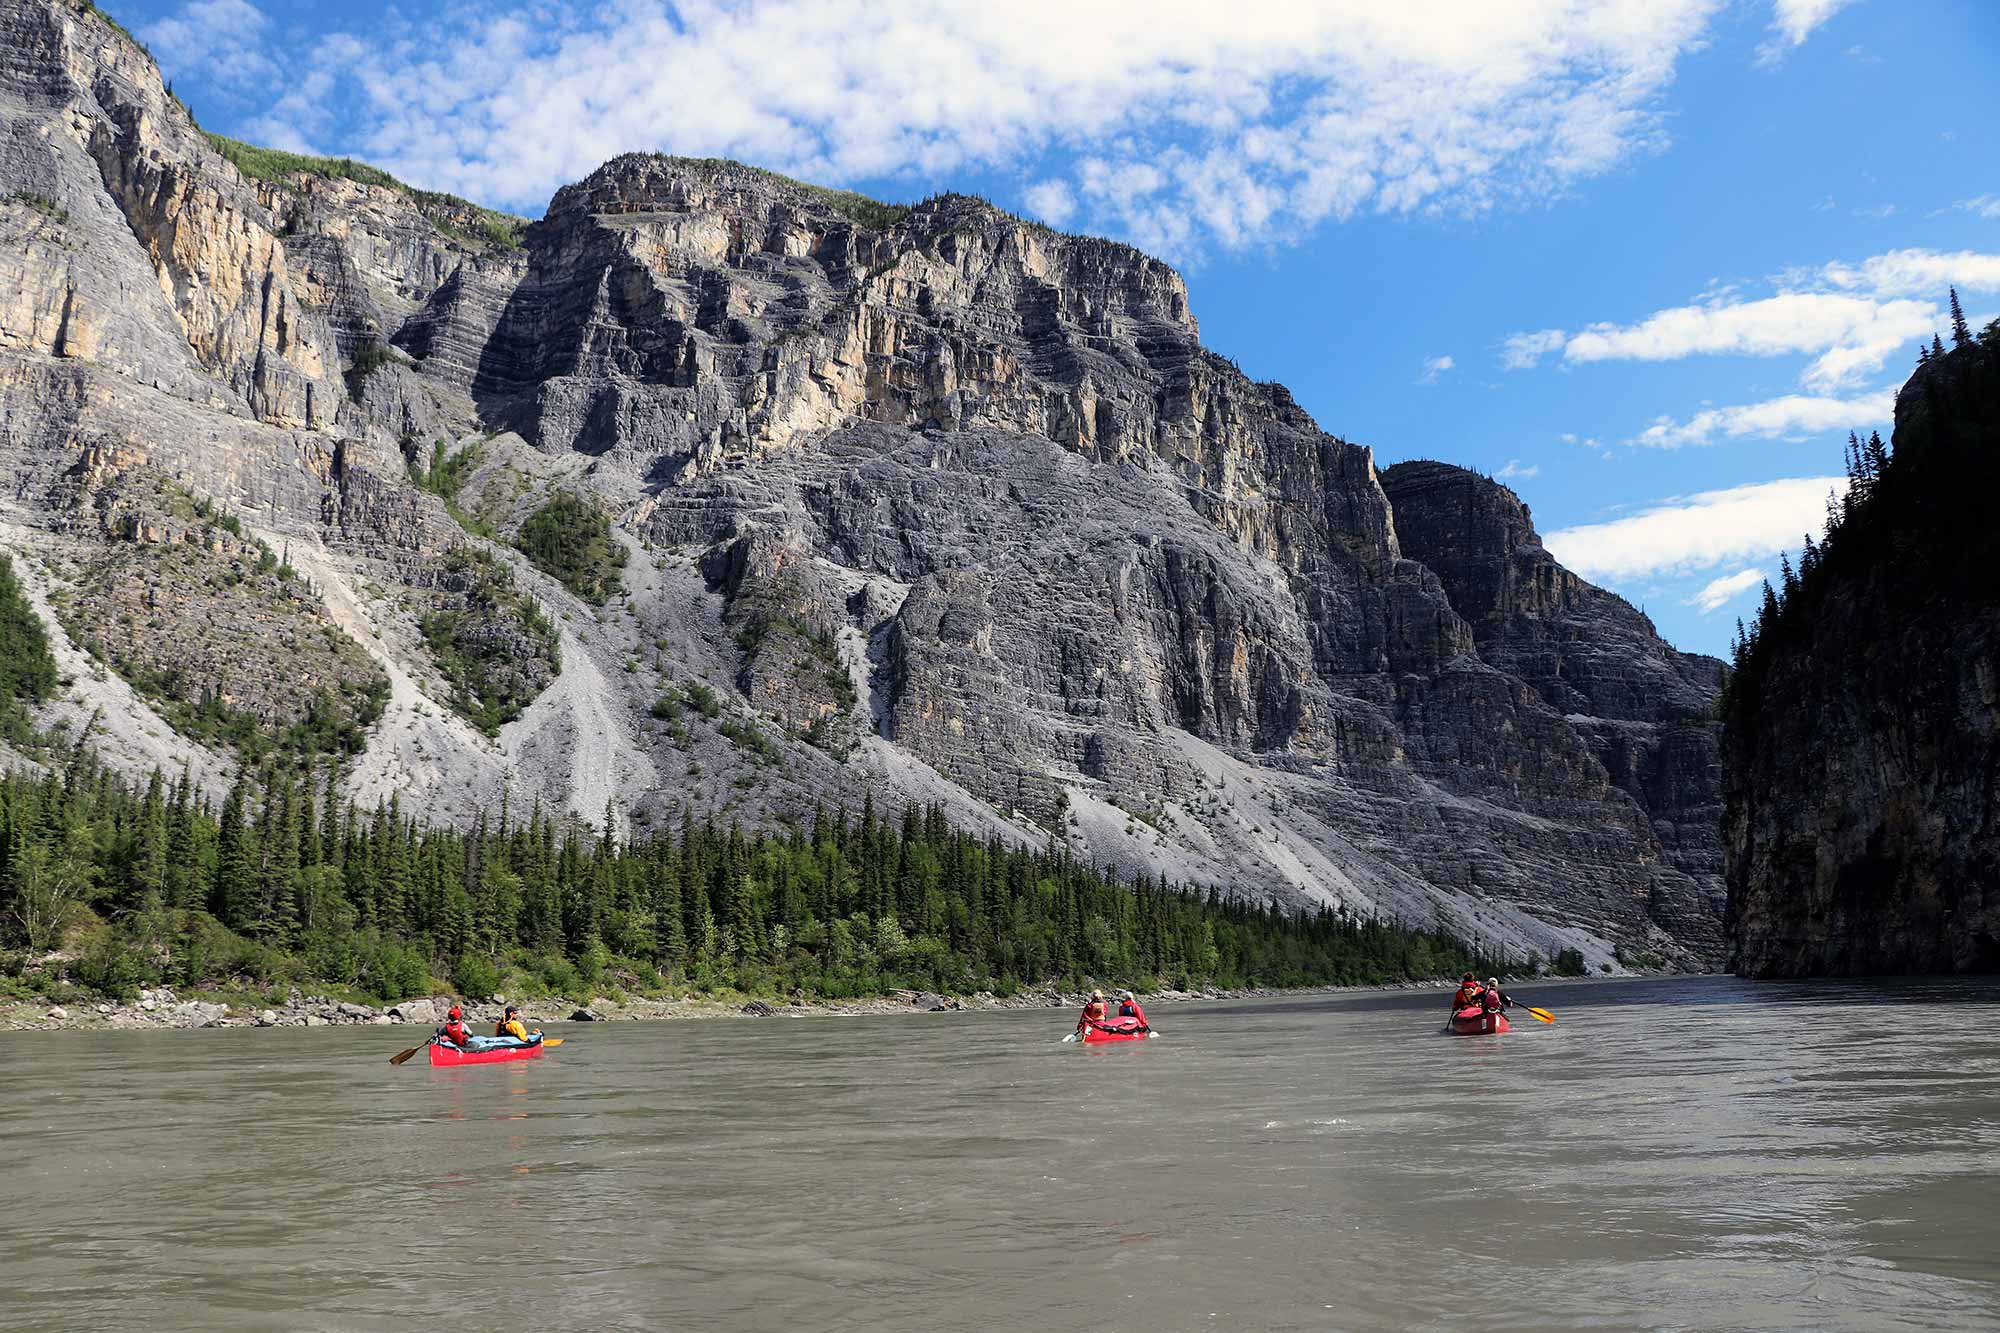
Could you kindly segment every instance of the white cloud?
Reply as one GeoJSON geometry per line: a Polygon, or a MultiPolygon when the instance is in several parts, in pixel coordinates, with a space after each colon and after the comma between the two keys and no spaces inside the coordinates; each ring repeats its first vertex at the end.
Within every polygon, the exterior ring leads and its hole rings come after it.
{"type": "MultiPolygon", "coordinates": [[[[1941,252],[1912,248],[1885,253],[1852,266],[1836,262],[1825,265],[1818,276],[1827,284],[1838,289],[1866,291],[1878,296],[1936,295],[1952,284],[1964,291],[2000,291],[2000,255],[1973,251],[1941,252]]],[[[2000,218],[2000,201],[1996,201],[1992,215],[2000,218]]]]}
{"type": "Polygon", "coordinates": [[[1767,64],[1777,60],[1788,50],[1803,44],[1810,34],[1840,10],[1847,7],[1854,0],[1774,0],[1774,13],[1771,27],[1775,35],[1760,51],[1760,59],[1767,64]]]}
{"type": "MultiPolygon", "coordinates": [[[[1705,44],[1727,0],[1439,0],[1420,6],[1337,0],[1308,5],[1221,6],[1153,0],[871,3],[867,0],[620,0],[603,6],[550,7],[525,17],[480,6],[443,6],[307,43],[280,43],[258,23],[287,93],[256,124],[326,139],[321,148],[362,154],[414,182],[529,208],[618,152],[649,149],[740,158],[823,183],[902,177],[922,189],[974,168],[1067,180],[1081,221],[1172,252],[1286,240],[1319,223],[1364,212],[1471,211],[1550,196],[1664,143],[1664,98],[1681,57],[1705,44]],[[346,130],[331,142],[327,110],[339,98],[346,130]]],[[[214,55],[181,41],[156,43],[171,65],[210,64],[214,55]]],[[[197,14],[245,0],[194,0],[157,28],[194,25],[197,14]]]]}
{"type": "Polygon", "coordinates": [[[1896,391],[1891,387],[1850,399],[1796,395],[1788,395],[1760,402],[1701,410],[1684,422],[1661,416],[1628,443],[1642,447],[1675,448],[1753,436],[1763,438],[1792,438],[1835,431],[1857,430],[1893,420],[1896,391]]]}
{"type": "Polygon", "coordinates": [[[1733,354],[1763,357],[1814,352],[1823,353],[1801,376],[1808,385],[1829,388],[1865,371],[1879,369],[1891,352],[1930,334],[1938,325],[1937,303],[1902,299],[1884,301],[1838,292],[1789,292],[1756,300],[1723,300],[1662,310],[1633,325],[1597,324],[1570,337],[1564,347],[1564,360],[1580,363],[1614,360],[1667,361],[1698,355],[1733,354]]]}
{"type": "Polygon", "coordinates": [[[1691,573],[1723,565],[1758,561],[1800,544],[1804,535],[1824,529],[1826,495],[1845,492],[1845,476],[1817,476],[1765,482],[1664,501],[1638,514],[1602,523],[1570,527],[1548,534],[1544,544],[1563,564],[1583,577],[1614,581],[1691,573]]]}
{"type": "Polygon", "coordinates": [[[278,66],[262,45],[271,22],[260,10],[245,0],[191,0],[172,16],[142,27],[139,33],[163,65],[200,65],[205,75],[220,84],[244,89],[279,79],[278,66]]]}
{"type": "Polygon", "coordinates": [[[1683,604],[1697,607],[1703,615],[1712,614],[1740,594],[1761,584],[1767,576],[1763,570],[1752,567],[1719,577],[1709,582],[1683,604]]]}
{"type": "Polygon", "coordinates": [[[1913,248],[1887,252],[1854,264],[1836,262],[1786,273],[1771,283],[1779,290],[1768,296],[1746,297],[1733,288],[1720,290],[1696,302],[1655,312],[1633,323],[1598,322],[1569,335],[1553,329],[1513,334],[1503,342],[1502,365],[1525,369],[1559,349],[1565,363],[1678,360],[1699,355],[1813,355],[1799,376],[1805,386],[1821,394],[1881,369],[1898,350],[1911,350],[1947,323],[1941,297],[1955,284],[1961,292],[2000,291],[2000,254],[1972,251],[1944,252],[1913,248]]]}
{"type": "Polygon", "coordinates": [[[1702,588],[1682,604],[1696,608],[1706,616],[1711,616],[1729,604],[1737,596],[1763,582],[1767,575],[1759,568],[1741,568],[1732,574],[1723,574],[1718,578],[1710,578],[1702,588]]]}
{"type": "Polygon", "coordinates": [[[1036,183],[1025,191],[1024,198],[1030,214],[1053,226],[1061,227],[1075,214],[1076,198],[1074,192],[1067,182],[1051,179],[1036,183]]]}
{"type": "Polygon", "coordinates": [[[1495,479],[1504,481],[1516,479],[1527,480],[1537,477],[1541,471],[1538,465],[1522,466],[1518,460],[1511,459],[1494,474],[1495,479]]]}
{"type": "Polygon", "coordinates": [[[1441,375],[1453,369],[1455,365],[1454,358],[1449,355],[1439,355],[1425,359],[1423,366],[1423,372],[1418,380],[1419,384],[1431,384],[1436,382],[1441,375]]]}
{"type": "Polygon", "coordinates": [[[1959,210],[1969,212],[1978,217],[1987,220],[2000,220],[2000,194],[1989,194],[1958,202],[1954,207],[1959,210]]]}
{"type": "Polygon", "coordinates": [[[1518,333],[1510,336],[1502,343],[1501,364],[1508,369],[1525,369],[1535,366],[1543,356],[1561,349],[1568,337],[1561,329],[1546,329],[1534,332],[1518,333]]]}

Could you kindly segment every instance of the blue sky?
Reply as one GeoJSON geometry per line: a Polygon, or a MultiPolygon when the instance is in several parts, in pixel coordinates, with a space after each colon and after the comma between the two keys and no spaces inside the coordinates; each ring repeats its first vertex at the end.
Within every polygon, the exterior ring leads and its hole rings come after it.
{"type": "Polygon", "coordinates": [[[1976,324],[2000,314],[2000,127],[1993,113],[2000,5],[1983,0],[1434,0],[1338,0],[1296,5],[1027,1],[1005,5],[851,0],[343,5],[274,0],[112,0],[207,127],[270,145],[364,157],[417,184],[534,215],[555,187],[625,149],[730,156],[893,200],[960,188],[1067,228],[1126,238],[1182,266],[1208,343],[1258,377],[1283,380],[1327,430],[1375,448],[1381,461],[1435,457],[1501,475],[1530,505],[1549,544],[1571,567],[1641,603],[1677,645],[1721,654],[1763,575],[1817,523],[1849,429],[1887,428],[1887,409],[1955,283],[1976,324]]]}

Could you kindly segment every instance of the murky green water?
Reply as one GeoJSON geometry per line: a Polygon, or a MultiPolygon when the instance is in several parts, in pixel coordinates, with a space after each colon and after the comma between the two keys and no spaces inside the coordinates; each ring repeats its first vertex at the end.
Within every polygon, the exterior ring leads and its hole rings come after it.
{"type": "Polygon", "coordinates": [[[1,1036],[0,1328],[25,1329],[814,1329],[1993,1328],[2000,1320],[2000,1007],[1980,984],[1776,987],[1717,980],[1555,988],[1533,992],[1562,1021],[1479,1040],[1437,1036],[1441,994],[1161,1008],[1159,1041],[1089,1049],[1059,1044],[1065,1013],[578,1026],[544,1062],[450,1070],[385,1064],[407,1033],[381,1029],[1,1036]]]}

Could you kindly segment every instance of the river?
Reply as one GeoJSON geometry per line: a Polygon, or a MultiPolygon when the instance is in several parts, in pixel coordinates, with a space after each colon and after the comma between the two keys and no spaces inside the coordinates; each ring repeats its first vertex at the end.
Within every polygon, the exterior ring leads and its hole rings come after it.
{"type": "Polygon", "coordinates": [[[0,1328],[35,1329],[630,1329],[1075,1330],[1525,1328],[1976,1329],[2000,1323],[2000,1006],[1989,983],[1769,985],[1720,978],[1515,988],[1558,1016],[1499,1037],[1440,1036],[1443,994],[1363,994],[1159,1008],[1156,1041],[1092,1048],[1061,1044],[1067,1013],[1018,1011],[875,1018],[565,1025],[566,1044],[539,1062],[455,1069],[387,1065],[408,1029],[240,1030],[131,1034],[21,1033],[1,1037],[0,1328]]]}

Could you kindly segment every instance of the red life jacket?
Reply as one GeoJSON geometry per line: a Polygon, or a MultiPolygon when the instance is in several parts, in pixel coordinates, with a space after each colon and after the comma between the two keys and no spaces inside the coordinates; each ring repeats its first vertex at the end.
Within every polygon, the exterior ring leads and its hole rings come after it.
{"type": "Polygon", "coordinates": [[[1454,1009],[1463,1009],[1480,1003],[1483,993],[1482,988],[1468,985],[1461,985],[1455,996],[1453,1004],[1454,1009]]]}
{"type": "Polygon", "coordinates": [[[447,1024],[444,1030],[446,1038],[456,1045],[462,1047],[466,1046],[469,1042],[470,1036],[462,1021],[452,1021],[447,1024]]]}

